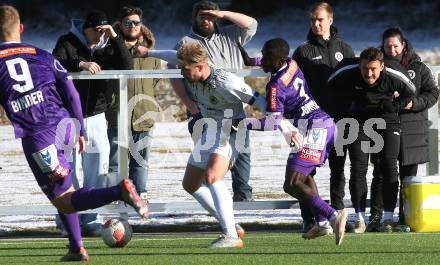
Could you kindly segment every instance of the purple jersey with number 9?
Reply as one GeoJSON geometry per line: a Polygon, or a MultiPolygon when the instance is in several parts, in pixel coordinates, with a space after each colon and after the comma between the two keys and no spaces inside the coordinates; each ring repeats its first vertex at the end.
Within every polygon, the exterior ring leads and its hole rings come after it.
{"type": "Polygon", "coordinates": [[[28,44],[15,42],[0,43],[0,103],[5,110],[14,128],[16,137],[20,138],[32,135],[50,128],[55,128],[63,118],[71,117],[68,110],[64,107],[65,103],[56,85],[59,80],[71,79],[68,73],[54,57],[49,53],[45,51],[28,44]]]}

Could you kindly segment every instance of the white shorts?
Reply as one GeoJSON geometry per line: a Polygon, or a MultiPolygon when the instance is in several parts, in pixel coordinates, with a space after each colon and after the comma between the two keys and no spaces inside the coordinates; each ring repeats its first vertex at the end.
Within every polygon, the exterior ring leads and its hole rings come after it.
{"type": "Polygon", "coordinates": [[[200,138],[195,144],[194,148],[187,163],[202,169],[206,169],[209,159],[211,154],[219,154],[230,160],[229,168],[232,167],[239,153],[249,152],[249,131],[245,129],[228,133],[222,133],[221,128],[212,126],[213,127],[204,130],[200,138]]]}

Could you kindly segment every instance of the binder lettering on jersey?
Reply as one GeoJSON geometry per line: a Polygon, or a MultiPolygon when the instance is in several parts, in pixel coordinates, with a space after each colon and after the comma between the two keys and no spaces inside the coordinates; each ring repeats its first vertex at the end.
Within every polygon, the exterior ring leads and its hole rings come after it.
{"type": "Polygon", "coordinates": [[[11,48],[3,50],[0,51],[0,58],[4,58],[10,56],[18,54],[36,54],[36,49],[32,47],[13,47],[15,48],[11,48]]]}

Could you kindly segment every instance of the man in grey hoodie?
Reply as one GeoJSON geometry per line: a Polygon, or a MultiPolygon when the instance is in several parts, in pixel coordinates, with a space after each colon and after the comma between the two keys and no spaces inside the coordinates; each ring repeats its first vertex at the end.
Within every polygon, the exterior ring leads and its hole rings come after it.
{"type": "MultiPolygon", "coordinates": [[[[133,68],[131,56],[124,44],[123,38],[114,31],[103,11],[91,11],[84,20],[72,20],[72,26],[69,33],[59,38],[54,49],[53,54],[69,72],[87,71],[94,75],[102,70],[129,70],[133,68]]],[[[118,80],[74,80],[75,86],[79,93],[84,116],[85,137],[87,142],[86,150],[82,155],[82,166],[84,174],[83,186],[99,188],[108,186],[112,184],[107,176],[108,170],[109,144],[106,132],[107,128],[104,112],[115,100],[115,92],[118,87],[118,80]]],[[[82,214],[81,223],[84,234],[99,235],[102,221],[94,214],[82,214]]],[[[75,174],[78,157],[74,153],[72,162],[75,174]]]]}

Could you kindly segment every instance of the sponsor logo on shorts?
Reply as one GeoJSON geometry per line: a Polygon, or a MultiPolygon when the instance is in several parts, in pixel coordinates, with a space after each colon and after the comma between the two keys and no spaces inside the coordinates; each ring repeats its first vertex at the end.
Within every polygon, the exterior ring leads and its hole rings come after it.
{"type": "Polygon", "coordinates": [[[307,137],[305,141],[304,146],[310,149],[319,150],[324,150],[326,143],[327,133],[327,129],[323,128],[311,128],[307,133],[307,137]]]}
{"type": "Polygon", "coordinates": [[[274,86],[272,88],[271,86],[270,103],[270,107],[271,111],[276,111],[277,109],[277,88],[278,87],[274,86]]]}
{"type": "Polygon", "coordinates": [[[54,171],[59,164],[60,164],[58,159],[57,150],[54,144],[51,144],[51,145],[39,151],[32,154],[33,157],[35,161],[43,173],[50,173],[54,171]]]}
{"type": "Polygon", "coordinates": [[[322,152],[322,151],[312,149],[304,147],[301,151],[299,157],[302,161],[303,160],[310,162],[319,164],[321,162],[322,152]]]}

